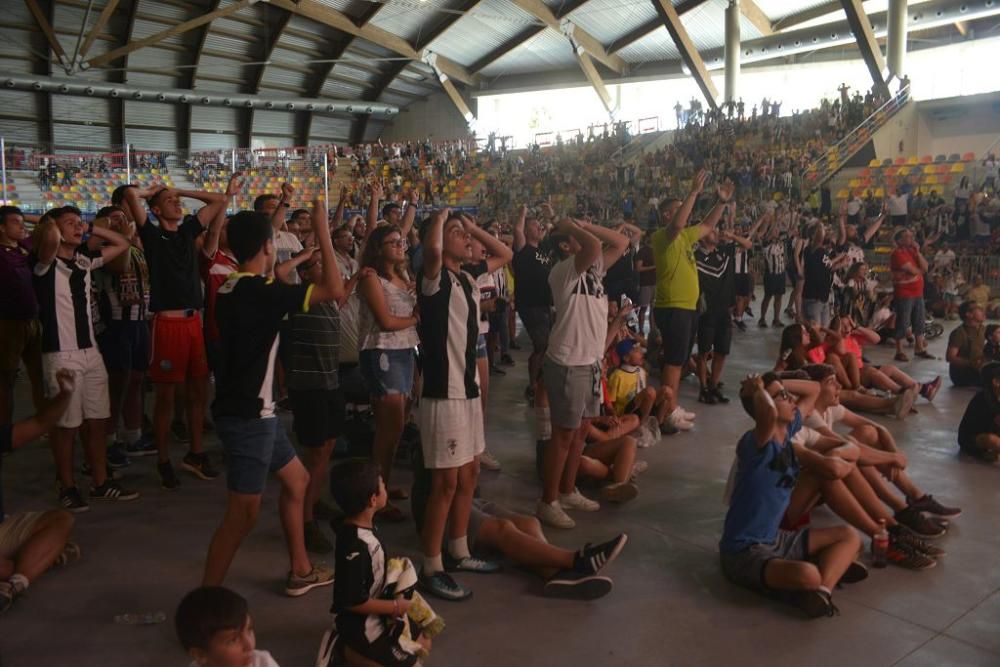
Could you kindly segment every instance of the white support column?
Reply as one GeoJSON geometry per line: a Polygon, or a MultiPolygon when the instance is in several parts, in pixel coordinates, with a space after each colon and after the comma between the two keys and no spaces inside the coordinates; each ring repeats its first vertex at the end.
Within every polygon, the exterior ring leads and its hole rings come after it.
{"type": "Polygon", "coordinates": [[[730,0],[725,13],[725,85],[724,98],[726,102],[735,102],[737,97],[737,87],[740,74],[740,52],[741,46],[740,23],[740,0],[730,0]]]}
{"type": "Polygon", "coordinates": [[[888,15],[887,64],[890,75],[894,75],[898,79],[902,79],[905,73],[905,56],[907,48],[907,0],[889,0],[888,15]]]}

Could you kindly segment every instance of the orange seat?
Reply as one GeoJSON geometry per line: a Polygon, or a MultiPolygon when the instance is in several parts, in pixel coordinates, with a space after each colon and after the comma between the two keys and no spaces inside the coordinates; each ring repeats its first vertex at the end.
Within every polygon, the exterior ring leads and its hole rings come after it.
{"type": "Polygon", "coordinates": [[[968,162],[976,160],[975,159],[975,154],[972,152],[967,152],[962,155],[962,161],[968,162]]]}

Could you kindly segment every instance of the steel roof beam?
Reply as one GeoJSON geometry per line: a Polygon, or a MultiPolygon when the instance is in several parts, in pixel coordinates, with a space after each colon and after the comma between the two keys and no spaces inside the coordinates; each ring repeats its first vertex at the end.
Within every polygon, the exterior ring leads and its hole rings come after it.
{"type": "Polygon", "coordinates": [[[60,64],[69,72],[71,67],[66,55],[52,27],[52,22],[46,14],[53,14],[53,9],[54,1],[47,3],[48,13],[41,7],[36,0],[25,0],[25,3],[35,20],[38,27],[45,36],[51,50],[53,54],[57,57],[60,64]]]}
{"type": "MultiPolygon", "coordinates": [[[[625,61],[618,56],[608,54],[601,43],[595,38],[583,29],[574,24],[573,33],[573,40],[576,45],[583,48],[588,55],[618,73],[624,72],[627,67],[625,61]]],[[[542,0],[511,0],[514,4],[544,23],[549,28],[564,33],[563,23],[570,19],[559,19],[542,0]]]]}
{"type": "Polygon", "coordinates": [[[888,98],[889,92],[884,75],[886,68],[885,61],[875,37],[871,22],[864,10],[861,0],[841,0],[841,4],[847,17],[847,21],[855,37],[861,56],[871,75],[875,88],[888,98]]]}
{"type": "Polygon", "coordinates": [[[773,27],[776,31],[785,30],[820,17],[835,13],[842,11],[842,6],[839,0],[831,0],[831,1],[813,8],[787,16],[773,23],[773,27]]]}
{"type": "Polygon", "coordinates": [[[771,22],[765,12],[763,12],[754,0],[737,0],[742,14],[764,37],[773,34],[774,30],[771,22]]]}
{"type": "Polygon", "coordinates": [[[718,92],[701,57],[681,21],[678,13],[669,0],[652,0],[653,4],[663,23],[678,49],[682,59],[687,66],[706,100],[711,108],[717,108],[718,92]]]}
{"type": "Polygon", "coordinates": [[[106,26],[111,18],[118,4],[119,0],[108,0],[101,12],[96,22],[87,34],[84,42],[79,52],[79,59],[83,60],[97,37],[106,26]]]}
{"type": "Polygon", "coordinates": [[[450,8],[448,15],[425,35],[418,35],[418,39],[415,43],[415,50],[420,51],[426,48],[433,42],[443,35],[446,31],[465,15],[481,2],[481,0],[460,0],[450,8]]]}

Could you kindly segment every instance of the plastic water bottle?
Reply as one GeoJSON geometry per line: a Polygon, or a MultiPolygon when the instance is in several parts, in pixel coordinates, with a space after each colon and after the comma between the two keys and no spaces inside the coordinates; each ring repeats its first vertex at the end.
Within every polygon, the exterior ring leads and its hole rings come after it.
{"type": "Polygon", "coordinates": [[[131,625],[152,625],[162,623],[166,620],[166,616],[165,612],[159,611],[149,612],[127,613],[116,615],[114,619],[116,624],[131,625]]]}
{"type": "Polygon", "coordinates": [[[889,545],[889,537],[884,519],[879,519],[879,530],[872,538],[871,548],[872,552],[872,565],[876,568],[884,568],[887,564],[887,553],[889,545]]]}

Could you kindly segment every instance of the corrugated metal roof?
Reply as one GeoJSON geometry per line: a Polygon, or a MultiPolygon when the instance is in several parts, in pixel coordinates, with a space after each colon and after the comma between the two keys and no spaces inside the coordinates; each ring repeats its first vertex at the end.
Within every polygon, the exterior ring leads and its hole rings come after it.
{"type": "Polygon", "coordinates": [[[533,22],[531,17],[522,13],[511,11],[513,6],[506,0],[484,0],[451,26],[444,34],[431,44],[430,49],[463,65],[469,65],[505,43],[533,22]],[[508,20],[498,20],[506,16],[508,20]]]}
{"type": "MultiPolygon", "coordinates": [[[[25,144],[32,145],[40,143],[40,125],[32,119],[19,120],[7,119],[0,119],[0,132],[4,137],[7,145],[25,144]]],[[[2,97],[0,97],[0,103],[2,103],[2,97]]]]}
{"type": "Polygon", "coordinates": [[[190,19],[195,15],[195,10],[190,9],[183,5],[176,5],[163,2],[152,2],[147,0],[143,0],[139,6],[139,14],[146,16],[163,18],[173,22],[179,23],[190,19]]]}
{"type": "Polygon", "coordinates": [[[126,124],[163,127],[170,128],[176,126],[177,116],[177,109],[175,105],[131,100],[124,100],[126,124]]]}
{"type": "Polygon", "coordinates": [[[193,129],[202,130],[231,130],[239,126],[242,110],[230,107],[219,107],[193,106],[192,110],[191,123],[193,129]]]}
{"type": "Polygon", "coordinates": [[[111,129],[106,127],[54,124],[53,129],[54,143],[63,148],[75,147],[107,150],[111,148],[111,129]]]}
{"type": "Polygon", "coordinates": [[[675,44],[664,26],[660,27],[639,40],[620,50],[616,53],[628,62],[633,63],[638,63],[674,59],[679,58],[679,53],[675,44]]]}
{"type": "Polygon", "coordinates": [[[366,90],[366,86],[359,84],[353,84],[345,81],[329,78],[324,83],[319,96],[336,99],[360,100],[366,90]]]}
{"type": "Polygon", "coordinates": [[[829,0],[799,0],[792,2],[785,0],[756,0],[756,4],[768,17],[773,22],[785,17],[803,12],[829,3],[829,0]]]}
{"type": "Polygon", "coordinates": [[[110,115],[110,100],[95,98],[83,98],[76,96],[52,95],[52,112],[53,116],[56,120],[107,123],[110,115]]]}
{"type": "Polygon", "coordinates": [[[253,120],[253,131],[254,135],[265,134],[293,134],[295,114],[285,112],[261,110],[255,110],[253,120]]]}
{"type": "Polygon", "coordinates": [[[379,27],[412,42],[417,40],[422,27],[441,19],[442,9],[447,9],[449,0],[385,0],[382,8],[371,21],[372,25],[379,27]]]}
{"type": "MultiPolygon", "coordinates": [[[[271,66],[266,68],[262,80],[262,87],[275,85],[294,88],[299,90],[304,89],[310,76],[309,74],[294,70],[271,66]]],[[[285,96],[290,95],[286,91],[285,96]]]]}
{"type": "Polygon", "coordinates": [[[343,139],[349,137],[352,123],[351,119],[321,114],[317,114],[313,117],[311,129],[311,134],[321,138],[334,139],[343,139]]]}
{"type": "Polygon", "coordinates": [[[236,148],[238,139],[236,135],[232,134],[219,134],[215,133],[191,132],[191,150],[198,151],[217,149],[229,149],[236,148]]]}
{"type": "Polygon", "coordinates": [[[608,45],[618,37],[625,34],[639,25],[657,17],[657,13],[650,0],[591,0],[566,17],[585,30],[603,44],[608,45]]]}
{"type": "Polygon", "coordinates": [[[576,60],[569,42],[561,33],[547,29],[527,41],[482,70],[481,74],[488,77],[496,77],[506,75],[576,67],[576,60]]]}
{"type": "MultiPolygon", "coordinates": [[[[151,36],[162,31],[165,27],[163,23],[148,21],[138,18],[134,21],[132,36],[132,40],[136,41],[151,36]]],[[[161,40],[157,43],[164,45],[183,46],[183,33],[180,35],[174,35],[161,40]]]]}

